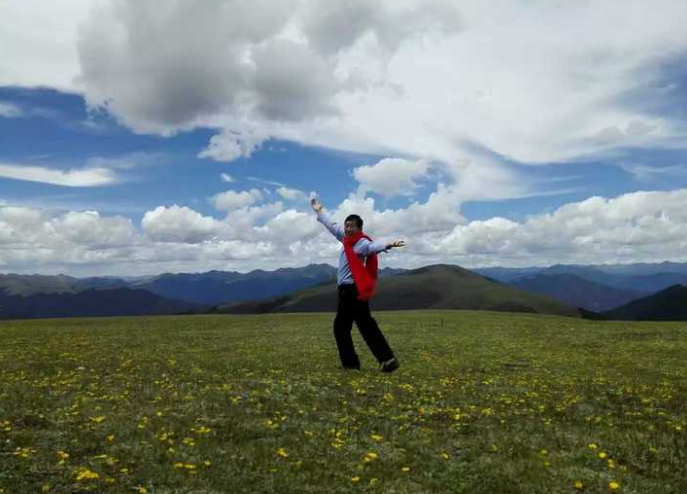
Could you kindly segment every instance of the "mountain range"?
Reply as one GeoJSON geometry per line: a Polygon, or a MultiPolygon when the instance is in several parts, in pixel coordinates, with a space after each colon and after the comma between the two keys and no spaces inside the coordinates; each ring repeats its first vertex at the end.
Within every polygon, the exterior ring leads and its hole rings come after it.
{"type": "MultiPolygon", "coordinates": [[[[477,274],[457,266],[447,265],[433,265],[405,272],[379,281],[376,294],[371,304],[374,310],[439,309],[464,309],[521,312],[560,315],[572,317],[580,317],[589,315],[586,311],[563,304],[547,296],[521,290],[477,274]]],[[[295,292],[288,295],[248,303],[228,304],[217,307],[214,311],[222,313],[310,312],[336,311],[336,285],[331,283],[295,292]]]]}
{"type": "Polygon", "coordinates": [[[473,270],[480,274],[494,278],[506,283],[516,283],[524,278],[540,275],[547,275],[562,274],[575,275],[583,279],[618,289],[648,293],[653,293],[677,284],[687,284],[687,264],[679,263],[662,263],[658,264],[614,265],[595,265],[591,266],[571,265],[558,265],[542,268],[480,268],[473,270]]]}
{"type": "MultiPolygon", "coordinates": [[[[440,265],[411,270],[385,268],[380,271],[379,291],[373,303],[378,310],[415,308],[440,308],[504,310],[588,316],[602,312],[605,317],[631,319],[637,317],[660,320],[663,306],[667,312],[672,304],[687,304],[687,300],[680,301],[681,291],[673,289],[656,303],[648,303],[649,310],[639,302],[674,286],[687,284],[687,264],[677,263],[581,266],[576,265],[518,268],[482,268],[469,271],[453,265],[440,265]],[[559,304],[554,310],[551,302],[559,304]]],[[[167,273],[155,276],[77,278],[64,275],[53,276],[12,274],[0,275],[0,318],[13,318],[193,313],[206,311],[253,312],[311,310],[336,310],[332,297],[337,269],[327,264],[313,264],[299,268],[284,268],[273,271],[255,270],[251,272],[211,271],[204,273],[167,273]]]]}
{"type": "Polygon", "coordinates": [[[98,290],[93,288],[89,288],[75,293],[65,291],[57,293],[33,293],[29,295],[15,295],[9,294],[5,291],[0,291],[0,319],[16,319],[70,317],[123,316],[146,315],[162,315],[177,314],[202,311],[204,307],[197,304],[160,297],[146,290],[138,290],[127,288],[118,288],[98,290]]]}
{"type": "Polygon", "coordinates": [[[510,282],[511,286],[527,291],[548,295],[559,301],[575,307],[582,307],[593,312],[602,312],[625,304],[630,301],[649,295],[650,291],[627,290],[589,280],[577,275],[565,273],[555,274],[541,273],[536,275],[523,278],[510,282]]]}

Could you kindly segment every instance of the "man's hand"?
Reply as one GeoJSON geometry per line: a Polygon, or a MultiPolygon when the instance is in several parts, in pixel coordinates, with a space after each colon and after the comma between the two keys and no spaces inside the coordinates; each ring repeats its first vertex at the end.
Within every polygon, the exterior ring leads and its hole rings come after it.
{"type": "Polygon", "coordinates": [[[311,200],[311,204],[312,208],[316,213],[320,213],[323,207],[319,200],[316,198],[312,198],[311,200]]]}
{"type": "Polygon", "coordinates": [[[395,241],[388,244],[387,243],[386,250],[391,250],[389,249],[400,247],[404,247],[405,245],[405,241],[401,240],[399,241],[395,241]]]}

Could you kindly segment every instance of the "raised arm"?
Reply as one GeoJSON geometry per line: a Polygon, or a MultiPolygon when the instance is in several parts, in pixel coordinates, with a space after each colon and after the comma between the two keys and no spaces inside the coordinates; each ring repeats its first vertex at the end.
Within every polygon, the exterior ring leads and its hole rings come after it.
{"type": "Polygon", "coordinates": [[[344,231],[336,222],[332,221],[324,210],[319,200],[314,197],[311,201],[311,205],[313,209],[317,214],[317,220],[323,224],[327,229],[331,233],[340,241],[343,241],[344,231]]]}

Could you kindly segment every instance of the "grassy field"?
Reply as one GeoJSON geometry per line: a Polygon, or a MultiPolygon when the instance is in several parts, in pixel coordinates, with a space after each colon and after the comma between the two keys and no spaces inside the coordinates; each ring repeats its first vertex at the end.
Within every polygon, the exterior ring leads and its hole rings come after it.
{"type": "Polygon", "coordinates": [[[340,371],[331,329],[332,314],[85,319],[6,322],[0,323],[0,494],[63,493],[420,493],[521,494],[588,493],[685,494],[687,483],[687,325],[679,323],[602,323],[546,316],[439,311],[376,313],[403,367],[392,375],[380,374],[357,332],[355,339],[363,365],[363,371],[340,371]]]}

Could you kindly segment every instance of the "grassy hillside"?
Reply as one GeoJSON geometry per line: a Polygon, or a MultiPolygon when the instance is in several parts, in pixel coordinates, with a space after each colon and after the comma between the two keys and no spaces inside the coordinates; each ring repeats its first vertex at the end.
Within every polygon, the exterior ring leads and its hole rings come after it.
{"type": "Polygon", "coordinates": [[[77,291],[74,286],[77,279],[64,275],[54,276],[34,275],[2,274],[0,277],[0,290],[11,296],[28,296],[40,293],[46,293],[50,294],[57,293],[73,293],[77,291]]]}
{"type": "MultiPolygon", "coordinates": [[[[433,265],[379,280],[376,294],[371,303],[372,310],[445,309],[491,310],[563,315],[580,318],[580,309],[565,305],[550,297],[517,289],[489,279],[457,266],[445,265],[433,265]]],[[[228,313],[295,312],[331,311],[336,309],[336,285],[326,285],[303,290],[277,299],[218,307],[217,311],[228,313]]]]}
{"type": "Polygon", "coordinates": [[[332,314],[300,314],[51,320],[0,323],[0,490],[1,494],[44,493],[406,493],[534,494],[610,492],[680,494],[687,492],[687,360],[687,335],[682,324],[593,322],[559,317],[464,311],[381,312],[377,317],[403,365],[392,375],[380,374],[356,333],[363,371],[345,372],[339,369],[331,331],[332,314]]]}
{"type": "Polygon", "coordinates": [[[675,285],[652,295],[632,301],[622,306],[606,312],[607,316],[614,319],[621,320],[654,321],[683,321],[687,320],[687,286],[675,285]]]}

